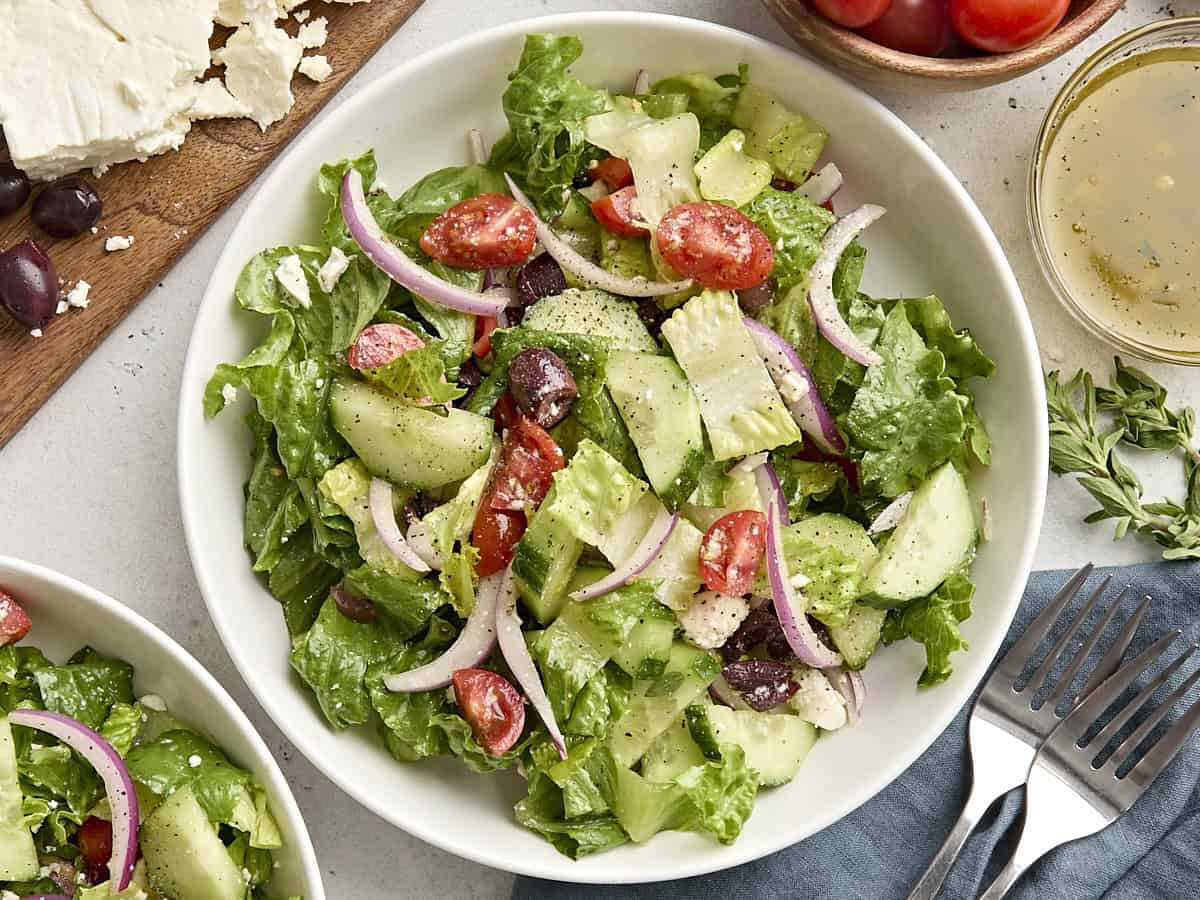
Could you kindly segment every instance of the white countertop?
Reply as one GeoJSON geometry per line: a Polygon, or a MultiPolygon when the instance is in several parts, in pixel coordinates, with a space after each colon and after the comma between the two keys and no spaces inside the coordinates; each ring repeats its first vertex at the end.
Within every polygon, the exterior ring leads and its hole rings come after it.
{"type": "MultiPolygon", "coordinates": [[[[216,675],[244,708],[275,752],[296,794],[314,839],[330,898],[507,898],[511,877],[452,857],[390,827],[345,796],[292,749],[242,684],[210,624],[189,563],[178,512],[175,470],[175,426],[180,374],[190,327],[209,273],[245,202],[245,198],[225,213],[167,277],[0,454],[0,552],[57,568],[108,592],[168,631],[216,675]]],[[[928,97],[879,96],[942,156],[974,196],[1007,251],[1026,296],[1047,365],[1071,371],[1083,365],[1100,374],[1109,367],[1112,351],[1086,334],[1058,307],[1036,268],[1025,227],[1025,182],[1031,146],[1045,108],[1068,72],[1092,48],[1132,26],[1162,15],[1157,0],[1135,0],[1090,41],[1060,62],[1015,82],[974,93],[928,97]]],[[[353,81],[343,96],[400,62],[477,28],[548,13],[609,8],[677,13],[721,23],[788,45],[788,40],[757,0],[503,0],[429,0],[353,81]]],[[[1154,559],[1156,547],[1137,538],[1114,545],[1108,525],[1085,527],[1080,520],[1093,507],[1080,488],[1051,476],[1047,511],[1037,557],[1037,567],[1070,567],[1088,560],[1114,564],[1154,559]]],[[[1146,366],[1170,387],[1175,402],[1200,403],[1200,379],[1193,370],[1146,366]]],[[[1182,481],[1177,465],[1144,470],[1150,489],[1180,496],[1182,481]]],[[[102,302],[103,285],[96,285],[97,302],[102,302]]]]}

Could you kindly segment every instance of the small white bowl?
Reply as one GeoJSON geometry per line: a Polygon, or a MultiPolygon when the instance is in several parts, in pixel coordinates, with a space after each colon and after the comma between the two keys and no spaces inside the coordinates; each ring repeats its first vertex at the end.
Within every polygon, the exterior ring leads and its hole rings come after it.
{"type": "Polygon", "coordinates": [[[557,16],[519,22],[466,37],[393,69],[316,123],[279,163],[247,208],[212,275],[192,336],[181,389],[179,475],[185,530],[196,574],[218,631],[245,680],[277,724],[319,769],[376,814],[438,847],[497,868],[566,882],[652,882],[695,875],[753,860],[803,839],[838,820],[873,796],[912,763],[944,729],[986,671],[1019,603],[1034,551],[1045,494],[1047,443],[1042,375],[1033,332],[1014,276],[995,237],[964,188],[922,140],[879,103],[819,65],[757,38],[700,21],[659,15],[614,12],[557,16]],[[391,759],[371,727],[334,732],[288,666],[289,641],[278,606],[252,572],[242,541],[243,491],[251,459],[242,406],[206,423],[201,412],[202,391],[216,364],[241,357],[261,336],[253,316],[236,311],[232,291],[243,264],[257,251],[279,244],[301,242],[318,233],[320,201],[313,181],[320,165],[376,147],[382,177],[395,194],[433,169],[466,162],[466,130],[479,127],[491,143],[505,131],[499,100],[528,31],[577,34],[585,45],[574,71],[584,80],[627,91],[641,66],[655,79],[687,69],[721,74],[749,62],[751,78],[821,122],[832,135],[828,152],[847,176],[837,202],[841,213],[867,200],[892,209],[869,233],[866,290],[878,295],[915,296],[939,292],[959,326],[970,326],[1000,365],[997,374],[977,392],[995,441],[994,465],[971,480],[975,495],[989,498],[994,538],[981,548],[973,574],[979,586],[974,615],[963,627],[972,649],[956,656],[954,678],[932,691],[916,690],[924,656],[916,645],[888,647],[866,670],[871,697],[863,723],[820,742],[793,784],[763,793],[738,842],[726,848],[693,834],[661,833],[646,847],[630,845],[573,863],[513,820],[512,805],[524,792],[518,775],[476,776],[452,758],[405,765],[391,759]]]}
{"type": "Polygon", "coordinates": [[[103,654],[125,660],[134,667],[135,695],[156,694],[164,699],[171,714],[209,737],[238,765],[249,770],[268,793],[270,807],[282,830],[284,846],[273,854],[278,865],[271,888],[277,896],[303,895],[304,900],[326,900],[313,846],[292,793],[267,746],[230,695],[193,657],[162,631],[114,599],[70,577],[18,559],[0,556],[0,587],[13,594],[34,623],[26,642],[43,650],[52,661],[61,662],[81,646],[90,645],[103,654]]]}

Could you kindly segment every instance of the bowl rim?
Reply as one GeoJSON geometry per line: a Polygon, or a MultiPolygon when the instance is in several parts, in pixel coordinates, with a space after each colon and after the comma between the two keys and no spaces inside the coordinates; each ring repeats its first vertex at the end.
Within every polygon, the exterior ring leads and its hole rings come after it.
{"type": "MultiPolygon", "coordinates": [[[[1073,17],[1033,44],[1012,52],[968,57],[927,57],[892,49],[873,41],[854,30],[845,28],[825,19],[804,0],[762,0],[777,18],[781,15],[795,16],[816,23],[815,28],[824,34],[836,36],[838,49],[855,60],[881,71],[889,71],[933,81],[962,78],[971,80],[1006,79],[1018,77],[1042,66],[1072,49],[1105,24],[1124,4],[1125,0],[1095,0],[1073,17]]],[[[795,36],[785,28],[790,38],[824,56],[817,48],[823,46],[815,34],[812,38],[795,36]]]]}
{"type": "MultiPolygon", "coordinates": [[[[923,736],[911,754],[890,754],[869,782],[844,804],[815,820],[812,829],[799,838],[792,834],[752,845],[745,840],[706,857],[704,862],[681,865],[670,874],[649,876],[636,872],[571,873],[566,858],[556,866],[502,856],[485,847],[465,846],[432,825],[434,816],[408,816],[380,802],[365,785],[359,783],[309,742],[305,731],[288,718],[256,680],[253,661],[235,650],[237,622],[226,616],[213,580],[196,562],[204,528],[190,499],[185,437],[198,410],[193,393],[207,381],[210,373],[198,371],[201,353],[193,331],[183,369],[177,428],[177,477],[185,536],[197,580],[215,627],[240,675],[275,724],[322,774],[368,810],[402,830],[455,856],[511,873],[574,883],[624,884],[689,877],[726,869],[770,855],[829,827],[878,794],[914,763],[950,724],[988,670],[1022,598],[1022,590],[1012,591],[1001,613],[1005,626],[972,645],[971,661],[961,667],[974,673],[943,686],[948,696],[939,715],[922,723],[923,736]]],[[[734,28],[684,16],[636,11],[598,11],[529,17],[471,33],[406,60],[347,95],[344,101],[289,148],[254,192],[250,205],[279,188],[286,178],[289,159],[319,133],[333,130],[418,68],[470,55],[473,51],[532,32],[570,33],[578,27],[655,27],[672,30],[681,41],[699,35],[735,43],[747,52],[774,57],[807,78],[836,81],[860,103],[888,122],[919,159],[944,184],[971,225],[999,276],[1000,288],[1014,314],[1014,366],[1024,359],[1036,404],[1044,407],[1045,399],[1040,359],[1033,328],[1016,277],[989,223],[952,171],[909,126],[872,96],[836,72],[785,47],[734,28]]],[[[1012,566],[1026,577],[1031,569],[1040,531],[1048,474],[1041,462],[1032,468],[1032,506],[1012,566]]],[[[1048,431],[1043,427],[1034,431],[1029,445],[1030,457],[1043,461],[1048,451],[1048,431]]],[[[212,271],[225,270],[231,256],[239,252],[239,221],[212,271]]],[[[218,300],[209,281],[197,317],[211,304],[230,300],[224,293],[218,300]]]]}
{"type": "MultiPolygon", "coordinates": [[[[135,633],[140,639],[165,651],[172,661],[198,682],[203,693],[216,700],[237,729],[247,740],[256,757],[253,773],[273,791],[272,812],[290,822],[296,847],[306,885],[305,900],[325,900],[326,894],[311,836],[290,786],[265,741],[236,701],[205,667],[173,638],[146,618],[109,595],[73,577],[43,565],[7,555],[0,555],[0,579],[9,572],[37,580],[81,598],[88,604],[98,607],[135,633]]],[[[129,660],[136,670],[137,660],[129,660]]]]}
{"type": "Polygon", "coordinates": [[[1155,48],[1130,49],[1144,39],[1174,32],[1191,32],[1189,44],[1200,49],[1200,14],[1156,20],[1125,31],[1098,48],[1079,64],[1056,94],[1049,106],[1035,138],[1027,176],[1026,209],[1029,238],[1040,271],[1060,305],[1081,325],[1097,338],[1118,350],[1145,360],[1182,366],[1200,366],[1200,350],[1170,350],[1140,340],[1134,335],[1111,328],[1090,313],[1084,304],[1078,301],[1056,263],[1042,213],[1042,179],[1046,160],[1063,123],[1073,110],[1078,91],[1113,65],[1155,48]]]}

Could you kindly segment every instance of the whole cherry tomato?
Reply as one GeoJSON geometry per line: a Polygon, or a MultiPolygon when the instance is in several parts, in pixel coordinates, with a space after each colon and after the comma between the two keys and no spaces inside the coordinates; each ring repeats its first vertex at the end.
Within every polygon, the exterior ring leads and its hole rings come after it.
{"type": "Polygon", "coordinates": [[[885,13],[891,0],[813,0],[813,5],[827,18],[839,25],[849,28],[861,28],[877,20],[885,13]]]}
{"type": "Polygon", "coordinates": [[[861,33],[870,40],[883,46],[906,53],[930,57],[942,56],[954,42],[955,37],[950,21],[949,0],[892,0],[890,7],[881,18],[863,29],[861,33]]]}
{"type": "Polygon", "coordinates": [[[1011,52],[1025,47],[1041,39],[1059,25],[1069,6],[1071,0],[950,0],[950,16],[954,30],[968,43],[977,48],[995,53],[1011,52]]]}

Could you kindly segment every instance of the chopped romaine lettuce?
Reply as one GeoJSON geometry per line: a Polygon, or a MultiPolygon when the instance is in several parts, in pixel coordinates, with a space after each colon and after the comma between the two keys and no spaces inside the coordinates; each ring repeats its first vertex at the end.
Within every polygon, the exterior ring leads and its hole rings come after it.
{"type": "Polygon", "coordinates": [[[772,175],[770,163],[750,157],[743,151],[745,138],[743,133],[735,129],[728,132],[695,164],[695,172],[699,180],[699,189],[703,198],[739,207],[748,203],[770,184],[772,175]]]}
{"type": "Polygon", "coordinates": [[[797,184],[805,181],[824,148],[829,135],[821,126],[803,114],[789,111],[774,95],[757,85],[747,84],[742,87],[732,114],[732,123],[746,132],[747,138],[746,152],[755,157],[767,160],[780,175],[797,184]]]}
{"type": "MultiPolygon", "coordinates": [[[[358,544],[358,552],[364,562],[386,572],[417,578],[417,573],[397,559],[384,543],[377,530],[370,510],[368,498],[372,477],[360,460],[352,458],[342,462],[324,474],[319,484],[320,493],[329,501],[337,505],[353,524],[358,544]]],[[[413,493],[402,488],[393,488],[393,510],[398,516],[413,493]]]]}
{"type": "Polygon", "coordinates": [[[775,260],[773,274],[782,292],[798,284],[807,287],[809,273],[821,252],[822,238],[835,220],[835,216],[797,192],[787,192],[768,187],[757,194],[742,212],[764,231],[771,243],[775,260]]]}
{"type": "Polygon", "coordinates": [[[593,442],[585,439],[579,445],[569,464],[554,475],[555,496],[553,501],[555,513],[579,540],[594,546],[598,546],[620,517],[648,491],[646,485],[627,471],[619,462],[593,442]]]}
{"type": "Polygon", "coordinates": [[[733,110],[747,74],[746,67],[742,66],[739,71],[714,78],[704,73],[696,72],[684,73],[658,81],[651,88],[651,93],[642,99],[648,112],[656,118],[664,118],[684,112],[691,112],[699,119],[701,132],[700,149],[706,151],[717,143],[730,129],[733,110]]]}
{"type": "MultiPolygon", "coordinates": [[[[698,561],[703,534],[690,521],[681,517],[655,560],[638,576],[634,583],[648,582],[656,584],[655,595],[660,602],[674,610],[684,609],[701,585],[698,561]]],[[[664,506],[653,494],[646,494],[600,534],[595,545],[611,564],[618,566],[626,562],[664,506]]]]}
{"type": "Polygon", "coordinates": [[[890,610],[884,625],[882,639],[886,644],[905,638],[909,638],[923,644],[926,652],[927,664],[919,679],[920,687],[931,687],[947,679],[952,673],[951,654],[968,648],[959,625],[971,615],[971,602],[975,589],[965,570],[946,579],[942,585],[927,597],[917,600],[902,608],[890,610]]]}

